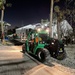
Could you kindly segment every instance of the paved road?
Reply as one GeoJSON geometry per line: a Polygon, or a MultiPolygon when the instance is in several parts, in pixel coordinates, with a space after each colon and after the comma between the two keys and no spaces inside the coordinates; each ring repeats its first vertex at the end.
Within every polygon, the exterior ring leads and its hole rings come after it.
{"type": "MultiPolygon", "coordinates": [[[[8,46],[0,45],[0,75],[26,75],[26,74],[29,70],[34,69],[33,72],[31,71],[32,74],[30,74],[29,72],[29,75],[33,75],[34,74],[35,75],[39,75],[37,74],[42,75],[42,74],[45,75],[43,74],[47,75],[51,75],[49,74],[56,75],[56,74],[59,75],[57,74],[62,75],[66,75],[68,74],[64,72],[68,71],[67,72],[71,71],[66,69],[68,68],[64,68],[64,66],[60,65],[62,64],[62,60],[61,63],[61,64],[57,62],[60,62],[55,60],[51,59],[53,60],[50,59],[50,63],[54,64],[53,65],[52,67],[49,63],[47,67],[45,66],[44,68],[44,65],[41,69],[41,66],[39,70],[39,68],[35,69],[34,67],[38,66],[40,65],[35,62],[30,58],[26,55],[21,53],[21,46],[8,46]],[[22,61],[17,62],[13,62],[18,60],[20,59],[22,61]],[[34,71],[35,70],[37,71],[34,71]]],[[[70,74],[70,75],[74,75],[75,73],[74,74],[70,74]]],[[[64,61],[65,63],[67,62],[65,61],[64,61]]],[[[69,45],[68,47],[70,47],[69,45]]],[[[68,48],[67,49],[68,51],[68,48]]]]}
{"type": "Polygon", "coordinates": [[[62,71],[62,70],[55,66],[51,67],[44,65],[40,65],[32,69],[23,75],[73,75],[67,72],[62,71]]]}
{"type": "Polygon", "coordinates": [[[34,67],[38,65],[37,63],[36,63],[28,57],[26,56],[25,55],[25,60],[24,61],[15,63],[7,64],[3,65],[5,64],[1,65],[0,66],[0,75],[22,75],[33,68],[34,67]]]}
{"type": "Polygon", "coordinates": [[[24,55],[21,51],[21,46],[7,46],[0,44],[0,75],[23,75],[24,73],[28,71],[39,64],[35,63],[37,62],[35,62],[25,54],[24,55]]]}
{"type": "Polygon", "coordinates": [[[74,45],[69,45],[65,47],[66,52],[67,56],[65,59],[60,61],[61,60],[50,59],[50,61],[53,65],[54,66],[50,66],[49,67],[49,63],[47,64],[48,66],[42,65],[40,65],[34,68],[26,73],[24,74],[27,75],[75,75],[75,45],[73,44],[74,45]],[[34,71],[35,69],[35,73],[34,71]]]}
{"type": "Polygon", "coordinates": [[[0,60],[4,60],[17,59],[22,59],[23,55],[20,51],[21,51],[21,47],[15,46],[6,46],[2,45],[1,47],[0,45],[0,60]]]}

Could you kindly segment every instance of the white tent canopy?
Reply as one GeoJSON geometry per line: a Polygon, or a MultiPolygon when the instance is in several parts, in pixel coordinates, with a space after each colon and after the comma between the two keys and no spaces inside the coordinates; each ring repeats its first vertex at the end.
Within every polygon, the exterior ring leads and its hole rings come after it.
{"type": "Polygon", "coordinates": [[[34,25],[33,27],[31,24],[23,27],[25,29],[31,29],[29,28],[34,29],[34,25]]]}
{"type": "MultiPolygon", "coordinates": [[[[41,23],[31,24],[21,27],[16,29],[16,33],[20,36],[20,34],[24,34],[22,33],[26,34],[26,29],[35,29],[39,27],[40,26],[41,27],[42,26],[46,26],[44,25],[49,26],[50,24],[50,22],[47,22],[42,25],[41,23]]],[[[60,23],[59,27],[60,25],[60,32],[63,33],[64,36],[68,36],[70,32],[71,34],[73,30],[71,26],[67,21],[68,20],[64,20],[60,23]]],[[[58,38],[57,29],[57,20],[55,20],[57,19],[53,20],[52,27],[52,37],[58,38]]]]}

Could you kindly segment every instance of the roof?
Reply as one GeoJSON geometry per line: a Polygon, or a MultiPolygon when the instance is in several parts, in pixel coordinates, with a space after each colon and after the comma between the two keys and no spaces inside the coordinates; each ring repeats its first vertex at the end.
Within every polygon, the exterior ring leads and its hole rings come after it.
{"type": "MultiPolygon", "coordinates": [[[[9,26],[11,26],[11,24],[4,21],[3,20],[4,25],[9,26]]],[[[1,20],[0,22],[1,24],[1,20]]]]}

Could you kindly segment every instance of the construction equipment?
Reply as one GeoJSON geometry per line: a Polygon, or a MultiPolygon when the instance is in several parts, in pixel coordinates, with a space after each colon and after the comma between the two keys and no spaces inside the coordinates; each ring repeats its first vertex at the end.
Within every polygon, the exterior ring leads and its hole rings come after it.
{"type": "Polygon", "coordinates": [[[41,62],[44,62],[50,60],[50,56],[51,56],[58,59],[63,59],[64,57],[65,52],[64,54],[65,50],[64,52],[64,46],[63,42],[56,39],[50,38],[49,36],[49,32],[48,34],[49,30],[50,29],[46,28],[42,30],[39,28],[38,27],[36,32],[36,30],[30,30],[28,34],[27,33],[28,37],[27,35],[27,41],[26,39],[25,44],[23,44],[22,48],[22,52],[25,53],[25,52],[34,54],[34,55],[38,57],[41,62]]]}

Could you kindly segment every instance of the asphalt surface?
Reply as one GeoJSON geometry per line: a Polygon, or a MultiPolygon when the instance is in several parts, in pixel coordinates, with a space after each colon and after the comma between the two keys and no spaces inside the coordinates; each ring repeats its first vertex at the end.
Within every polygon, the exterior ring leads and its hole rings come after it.
{"type": "MultiPolygon", "coordinates": [[[[40,65],[38,64],[43,64],[41,63],[35,62],[35,59],[31,57],[31,59],[27,54],[23,54],[21,51],[21,46],[14,46],[12,43],[8,42],[4,44],[0,42],[0,75],[26,75],[27,72],[36,67],[40,65]]],[[[68,66],[69,67],[71,67],[73,65],[69,66],[68,59],[66,62],[65,60],[60,62],[59,60],[59,64],[61,64],[63,65],[54,64],[56,65],[51,66],[50,64],[50,66],[48,65],[51,69],[49,71],[51,72],[53,66],[54,67],[56,68],[59,69],[58,71],[61,70],[62,72],[66,72],[66,71],[70,72],[72,68],[68,70],[67,69],[68,66]],[[66,66],[67,66],[66,69],[65,67],[64,69],[62,65],[66,66]]],[[[71,46],[67,46],[66,49],[66,51],[67,49],[70,55],[71,52],[71,50],[74,51],[75,48],[74,48],[73,49],[73,45],[70,47],[71,46]],[[69,47],[71,48],[70,50],[69,47]]],[[[53,65],[53,61],[54,63],[57,62],[58,64],[58,61],[54,59],[51,60],[50,58],[50,63],[51,61],[53,65]]],[[[73,57],[69,60],[70,61],[72,61],[70,60],[74,58],[73,57]]],[[[69,75],[74,75],[75,73],[71,74],[69,75]]],[[[67,56],[69,58],[70,58],[68,54],[67,56]]],[[[44,68],[43,70],[41,69],[43,73],[45,72],[43,72],[44,68]]],[[[41,71],[39,70],[40,71],[40,75],[41,75],[41,71]]],[[[45,71],[48,73],[48,70],[45,71]]],[[[72,72],[75,72],[75,71],[72,70],[72,72]]],[[[72,53],[73,55],[74,53],[72,51],[72,53]]],[[[52,74],[55,75],[57,74],[52,74]]],[[[55,71],[57,72],[57,70],[55,71]]],[[[75,47],[75,44],[74,46],[75,47]]],[[[35,74],[35,71],[34,72],[35,74]]]]}
{"type": "Polygon", "coordinates": [[[39,64],[38,62],[35,62],[35,59],[31,57],[31,59],[27,54],[23,54],[21,51],[21,46],[15,46],[11,43],[9,42],[5,43],[1,43],[0,41],[0,75],[22,75],[36,66],[40,65],[39,64]]]}

